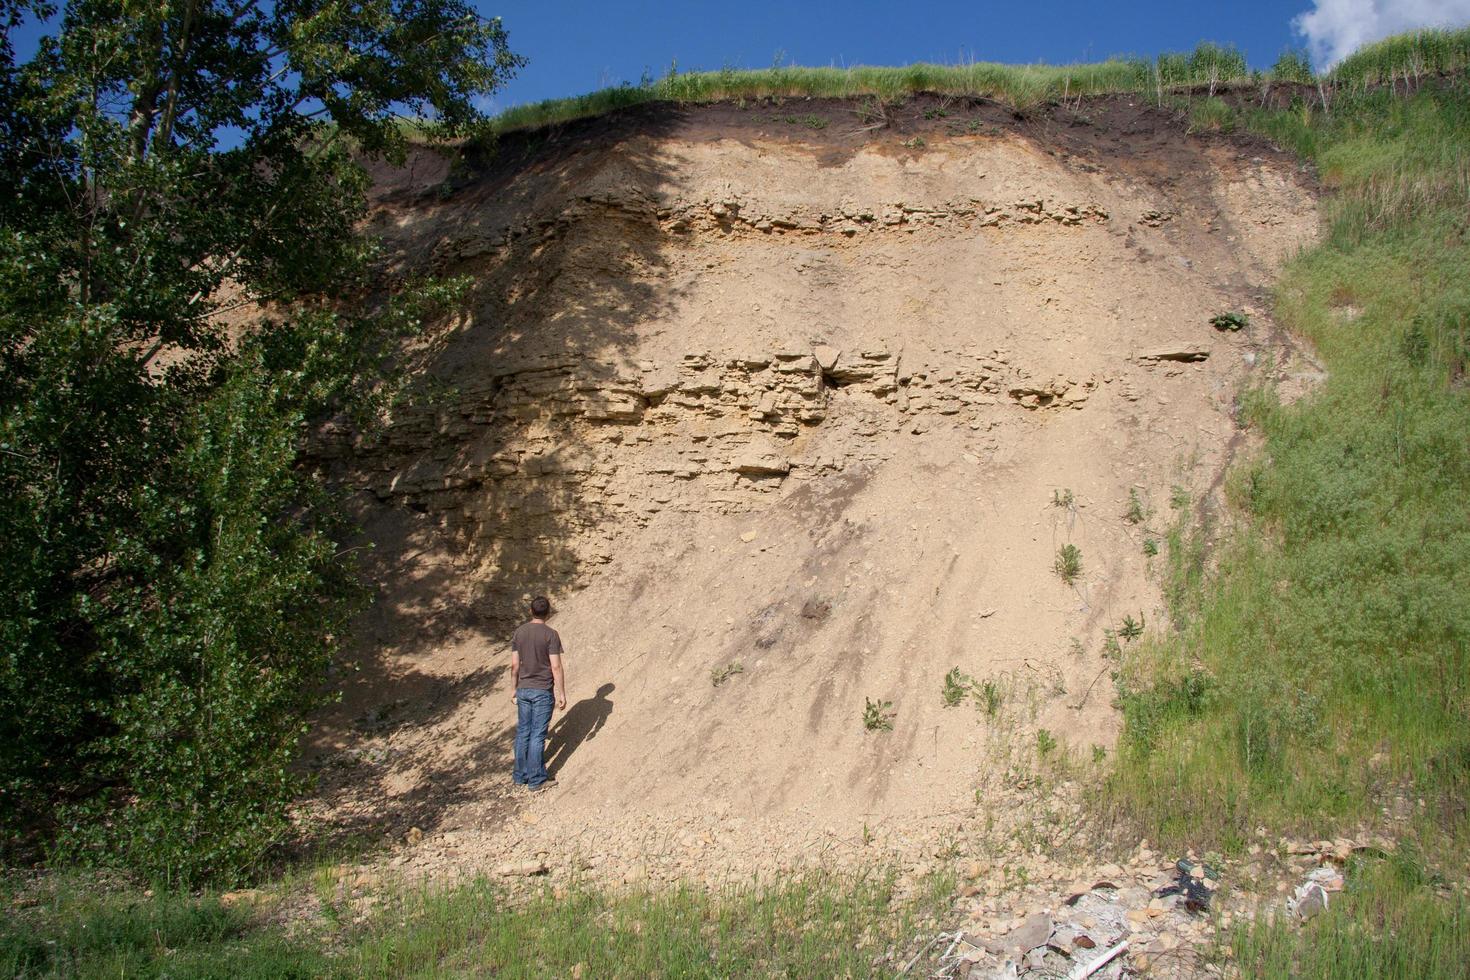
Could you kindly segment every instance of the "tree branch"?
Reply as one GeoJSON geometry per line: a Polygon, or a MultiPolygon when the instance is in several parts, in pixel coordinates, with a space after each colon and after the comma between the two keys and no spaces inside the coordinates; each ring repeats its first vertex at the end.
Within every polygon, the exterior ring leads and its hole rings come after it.
{"type": "Polygon", "coordinates": [[[179,37],[170,72],[163,118],[154,137],[155,148],[163,149],[171,142],[181,77],[187,62],[194,17],[199,0],[187,0],[179,37]]]}

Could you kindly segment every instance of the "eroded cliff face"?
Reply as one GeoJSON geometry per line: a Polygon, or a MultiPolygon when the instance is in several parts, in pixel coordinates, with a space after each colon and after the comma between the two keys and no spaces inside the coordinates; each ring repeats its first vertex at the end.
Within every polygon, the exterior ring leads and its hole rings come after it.
{"type": "Polygon", "coordinates": [[[506,639],[528,594],[552,594],[567,647],[573,709],[555,750],[563,786],[536,818],[611,862],[648,861],[647,826],[694,828],[690,844],[667,848],[670,862],[700,851],[783,860],[820,837],[880,826],[901,849],[920,816],[1006,800],[992,782],[1039,727],[1080,748],[1111,742],[1116,730],[1103,636],[1125,616],[1161,622],[1157,563],[1144,550],[1169,525],[1177,486],[1199,507],[1215,490],[1238,439],[1235,399],[1253,373],[1300,381],[1304,362],[1272,329],[1266,294],[1276,263],[1316,233],[1313,197],[1292,165],[1263,146],[1186,136],[1176,121],[1120,98],[1018,120],[994,106],[917,99],[884,130],[862,128],[851,105],[658,110],[509,143],[457,173],[428,155],[381,180],[376,222],[402,275],[426,270],[473,277],[472,313],[437,330],[419,353],[431,382],[372,446],[332,432],[317,450],[339,480],[357,489],[381,600],[362,625],[363,669],[322,746],[327,803],[341,819],[438,828],[487,857],[518,844],[497,822],[521,803],[509,787],[506,639]],[[942,677],[954,666],[1002,692],[994,713],[941,706],[942,677]],[[865,699],[893,701],[894,731],[876,735],[863,728],[865,699]],[[1052,569],[1059,546],[1079,547],[1083,573],[1070,587],[1052,569]],[[1252,313],[1247,331],[1219,333],[1208,319],[1232,308],[1252,313]],[[1130,493],[1152,514],[1129,522],[1130,493]]]}

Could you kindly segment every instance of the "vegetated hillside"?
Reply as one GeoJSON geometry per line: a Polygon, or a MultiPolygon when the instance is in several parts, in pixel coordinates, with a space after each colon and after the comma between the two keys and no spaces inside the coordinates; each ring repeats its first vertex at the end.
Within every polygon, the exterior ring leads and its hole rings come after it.
{"type": "Polygon", "coordinates": [[[1157,554],[1175,513],[1212,508],[1227,464],[1242,443],[1237,400],[1248,381],[1300,393],[1320,372],[1272,326],[1269,289],[1279,262],[1314,239],[1318,223],[1309,181],[1293,160],[1258,140],[1187,135],[1172,112],[1120,95],[1019,116],[991,102],[924,96],[897,103],[821,100],[649,108],[502,141],[455,167],[426,154],[380,179],[376,224],[404,276],[426,271],[474,278],[474,309],[425,341],[426,385],[376,445],[351,447],[347,431],[318,447],[338,480],[360,488],[360,513],[373,544],[379,602],[361,626],[361,669],[318,753],[329,810],[350,824],[448,833],[459,864],[516,847],[503,821],[525,801],[511,794],[505,642],[528,595],[550,593],[567,646],[572,707],[551,746],[562,789],[532,812],[561,849],[627,864],[764,866],[863,840],[918,854],[969,815],[1010,810],[1028,796],[1014,778],[1051,739],[1079,753],[1113,745],[1119,726],[1109,675],[1123,644],[1164,619],[1157,554]],[[946,708],[940,694],[953,667],[961,704],[946,708]],[[1227,311],[1250,319],[1238,332],[1210,324],[1227,311]]]}
{"type": "MultiPolygon", "coordinates": [[[[1264,132],[1317,165],[1327,190],[1323,242],[1283,269],[1276,309],[1282,324],[1312,343],[1328,375],[1314,396],[1286,407],[1267,389],[1251,397],[1245,417],[1261,448],[1234,470],[1228,495],[1237,525],[1207,566],[1199,562],[1201,535],[1181,526],[1169,579],[1177,631],[1132,650],[1119,679],[1126,733],[1107,797],[1127,816],[1130,828],[1168,846],[1212,847],[1241,859],[1247,876],[1304,836],[1381,840],[1345,865],[1351,887],[1324,920],[1299,931],[1280,917],[1237,929],[1233,949],[1250,975],[1306,977],[1459,976],[1470,955],[1465,909],[1467,805],[1470,801],[1470,663],[1470,514],[1463,505],[1470,476],[1470,406],[1465,391],[1470,325],[1465,269],[1470,266],[1470,87],[1463,76],[1412,86],[1417,56],[1412,38],[1393,38],[1348,59],[1382,86],[1328,90],[1285,111],[1210,105],[1213,124],[1264,132]]],[[[1452,35],[1464,50],[1470,30],[1452,35]]]]}
{"type": "MultiPolygon", "coordinates": [[[[1465,375],[1470,346],[1466,216],[1470,206],[1470,88],[1459,78],[1407,93],[1387,87],[1338,97],[1329,111],[1305,106],[1288,114],[1225,109],[1225,121],[1270,133],[1318,164],[1330,194],[1322,246],[1288,264],[1279,287],[1278,314],[1318,352],[1330,378],[1315,398],[1287,407],[1268,389],[1253,396],[1245,416],[1265,442],[1231,480],[1234,511],[1246,517],[1208,576],[1186,561],[1171,571],[1178,634],[1142,650],[1121,681],[1132,737],[1118,789],[1136,812],[1150,799],[1148,825],[1165,838],[1238,842],[1262,822],[1281,829],[1378,826],[1434,851],[1463,838],[1470,772],[1466,733],[1470,629],[1470,518],[1462,504],[1470,472],[1465,375]]],[[[1181,532],[1179,555],[1191,553],[1190,533],[1181,532]]]]}

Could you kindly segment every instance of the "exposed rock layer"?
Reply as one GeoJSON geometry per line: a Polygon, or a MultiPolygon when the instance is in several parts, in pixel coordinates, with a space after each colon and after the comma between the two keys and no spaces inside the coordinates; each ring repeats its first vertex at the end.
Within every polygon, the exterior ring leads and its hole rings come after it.
{"type": "MultiPolygon", "coordinates": [[[[384,174],[377,221],[402,276],[428,271],[472,277],[472,313],[433,332],[419,352],[428,382],[377,443],[359,446],[348,429],[325,433],[316,452],[360,497],[382,597],[361,626],[363,669],[321,745],[327,804],[341,820],[456,829],[457,848],[495,862],[523,857],[498,825],[519,804],[508,781],[509,705],[502,650],[526,594],[551,593],[568,646],[573,706],[552,746],[565,788],[539,812],[537,833],[588,841],[583,817],[597,808],[620,827],[687,812],[720,827],[763,827],[759,842],[730,831],[703,859],[746,866],[795,859],[765,839],[784,825],[797,852],[816,836],[855,839],[878,827],[896,850],[925,848],[932,835],[891,832],[908,819],[981,805],[1046,731],[1072,749],[1109,744],[1116,730],[1105,636],[1126,614],[1151,625],[1162,621],[1156,571],[1146,549],[1176,517],[1171,498],[1208,508],[1240,436],[1233,414],[1239,389],[1266,362],[1288,374],[1297,355],[1273,329],[1264,300],[1274,265],[1316,232],[1311,190],[1285,161],[1262,147],[1186,137],[1171,119],[1116,99],[1081,122],[1062,111],[1020,122],[989,107],[917,102],[893,130],[859,132],[832,103],[829,130],[797,133],[767,115],[724,107],[575,127],[520,157],[514,145],[449,187],[444,166],[420,157],[410,173],[384,174]],[[942,707],[943,677],[953,667],[995,691],[995,706],[942,707]],[[892,701],[893,731],[864,730],[866,700],[892,701]],[[1070,586],[1053,571],[1062,544],[1080,548],[1081,572],[1070,586]],[[1248,330],[1219,335],[1208,320],[1226,309],[1251,313],[1248,330]]],[[[615,866],[649,846],[624,834],[595,843],[615,866]]]]}

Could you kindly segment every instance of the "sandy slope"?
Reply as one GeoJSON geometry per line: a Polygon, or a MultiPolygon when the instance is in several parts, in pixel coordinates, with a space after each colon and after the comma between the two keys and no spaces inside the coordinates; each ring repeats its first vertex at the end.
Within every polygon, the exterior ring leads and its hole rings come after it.
{"type": "Polygon", "coordinates": [[[382,601],[361,625],[361,667],[314,747],[324,786],[318,810],[342,826],[427,834],[402,860],[425,867],[484,864],[546,850],[552,864],[592,864],[615,876],[779,865],[822,853],[923,855],[961,826],[1007,827],[1039,805],[1064,822],[1072,804],[1027,798],[1025,778],[1041,728],[1081,754],[1118,734],[1102,634],[1128,614],[1161,625],[1158,563],[1142,550],[1171,521],[1171,487],[1208,501],[1238,441],[1235,400],[1251,372],[1299,373],[1302,363],[1271,327],[1265,292],[1276,264],[1317,230],[1311,190],[1285,160],[1261,146],[1185,136],[1177,122],[1119,98],[1018,121],[996,107],[919,100],[884,129],[861,132],[851,105],[802,103],[826,128],[784,122],[789,106],[658,111],[572,128],[539,145],[507,145],[442,191],[444,164],[427,157],[381,180],[377,221],[405,273],[426,267],[476,278],[473,315],[442,328],[422,355],[447,392],[404,410],[382,446],[351,448],[347,433],[322,448],[337,476],[359,492],[382,601]],[[510,703],[504,647],[524,596],[545,591],[557,602],[573,705],[552,745],[561,788],[532,801],[509,786],[510,703]],[[998,714],[940,706],[942,677],[954,666],[1002,691],[998,714]],[[1069,588],[1052,571],[1058,547],[1080,547],[1084,574],[1069,588]],[[893,731],[864,730],[865,698],[893,702],[893,731]],[[1250,330],[1218,334],[1206,321],[1224,309],[1250,309],[1250,330]],[[1123,520],[1132,487],[1154,512],[1142,527],[1123,520]],[[1150,360],[1191,347],[1208,349],[1203,361],[1150,360]],[[740,665],[719,687],[711,671],[740,665]]]}

